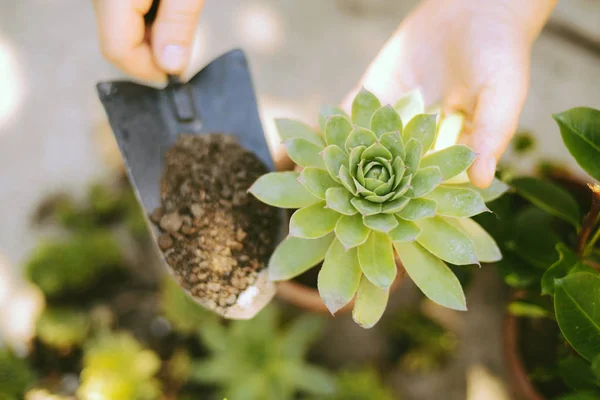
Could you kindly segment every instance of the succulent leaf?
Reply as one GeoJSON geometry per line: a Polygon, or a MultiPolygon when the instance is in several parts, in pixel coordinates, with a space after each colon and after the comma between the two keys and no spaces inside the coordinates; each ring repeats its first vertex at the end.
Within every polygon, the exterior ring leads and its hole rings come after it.
{"type": "Polygon", "coordinates": [[[323,149],[313,143],[301,138],[293,138],[285,141],[285,145],[290,158],[298,165],[304,167],[315,167],[323,169],[326,168],[324,160],[318,153],[323,149]]]}
{"type": "Polygon", "coordinates": [[[425,112],[424,100],[420,91],[418,90],[414,90],[407,93],[396,102],[394,108],[399,114],[405,127],[412,118],[418,114],[421,114],[425,112]]]}
{"type": "Polygon", "coordinates": [[[332,243],[327,252],[321,269],[318,276],[317,286],[320,294],[325,304],[331,313],[334,314],[348,303],[354,296],[358,288],[362,274],[358,260],[357,250],[354,248],[347,250],[337,238],[332,243]]]}
{"type": "Polygon", "coordinates": [[[419,141],[411,137],[406,143],[406,147],[405,148],[406,152],[406,156],[404,160],[405,165],[408,173],[413,175],[417,172],[420,162],[421,155],[422,151],[422,147],[419,141]]]}
{"type": "Polygon", "coordinates": [[[320,200],[313,195],[301,184],[298,181],[299,174],[296,172],[272,172],[262,176],[250,187],[248,191],[261,201],[272,206],[283,208],[301,208],[315,203],[320,200]]]}
{"type": "Polygon", "coordinates": [[[363,146],[368,147],[374,143],[377,142],[377,138],[373,132],[368,129],[361,127],[356,126],[351,132],[348,136],[345,145],[345,149],[350,153],[352,149],[359,146],[363,146]]]}
{"type": "Polygon", "coordinates": [[[279,135],[282,141],[295,138],[302,138],[320,147],[321,149],[325,147],[325,143],[322,137],[309,126],[301,122],[290,119],[277,119],[275,122],[279,135]]]}
{"type": "Polygon", "coordinates": [[[372,230],[366,242],[358,247],[358,257],[362,272],[369,280],[373,284],[383,289],[387,289],[393,282],[397,273],[397,269],[394,258],[392,243],[387,234],[372,230]]]}
{"type": "Polygon", "coordinates": [[[369,228],[381,232],[388,233],[398,225],[398,221],[393,215],[387,214],[382,213],[363,217],[363,223],[369,228]]]}
{"type": "Polygon", "coordinates": [[[339,182],[340,178],[338,177],[339,171],[343,164],[348,169],[348,155],[339,147],[335,145],[330,145],[324,149],[322,155],[324,161],[325,167],[331,176],[334,180],[339,182]]]}
{"type": "Polygon", "coordinates": [[[299,182],[313,195],[320,199],[325,200],[326,196],[325,195],[327,189],[331,187],[335,187],[339,186],[333,179],[326,170],[312,167],[308,167],[303,169],[299,177],[299,182]]]}
{"type": "Polygon", "coordinates": [[[392,154],[393,158],[400,157],[402,160],[406,156],[405,147],[400,134],[398,130],[394,132],[389,132],[384,134],[379,138],[379,142],[389,150],[392,154]]]}
{"type": "Polygon", "coordinates": [[[316,265],[324,259],[327,251],[336,236],[333,233],[317,239],[305,239],[294,237],[289,237],[282,241],[276,249],[270,259],[268,267],[269,271],[269,279],[274,281],[287,280],[291,279],[301,274],[310,268],[316,265]]]}
{"type": "Polygon", "coordinates": [[[433,217],[419,220],[414,223],[422,230],[417,238],[417,242],[432,254],[441,259],[455,265],[461,265],[478,264],[478,261],[474,245],[470,238],[461,230],[439,217],[433,217]]]}
{"type": "Polygon", "coordinates": [[[408,221],[398,219],[398,226],[391,231],[388,234],[393,243],[407,243],[414,242],[421,231],[421,230],[415,223],[408,221]]]}
{"type": "Polygon", "coordinates": [[[325,125],[324,136],[325,134],[326,143],[329,145],[335,145],[343,149],[345,145],[347,139],[350,133],[354,129],[351,123],[346,117],[341,115],[337,115],[328,118],[325,125]]]}
{"type": "Polygon", "coordinates": [[[362,154],[360,158],[369,160],[378,157],[382,157],[388,160],[392,160],[392,155],[390,151],[385,148],[381,143],[376,142],[369,146],[362,154]]]}
{"type": "Polygon", "coordinates": [[[339,115],[349,118],[347,114],[340,108],[336,106],[330,105],[326,105],[321,108],[320,113],[318,118],[319,124],[319,128],[321,132],[324,132],[327,118],[332,116],[339,115]]]}
{"type": "Polygon", "coordinates": [[[412,221],[435,216],[436,214],[437,203],[432,200],[421,198],[416,199],[411,199],[406,206],[399,211],[396,215],[402,219],[412,221]]]}
{"type": "Polygon", "coordinates": [[[390,199],[392,196],[393,198],[394,193],[387,193],[389,194],[383,196],[375,195],[366,196],[365,199],[366,200],[375,203],[383,203],[390,199]]]}
{"type": "Polygon", "coordinates": [[[291,217],[289,231],[290,236],[308,239],[315,239],[323,236],[333,231],[341,215],[337,211],[327,208],[325,202],[320,202],[297,210],[291,217]]]}
{"type": "Polygon", "coordinates": [[[399,115],[394,108],[389,105],[382,107],[375,111],[371,119],[370,126],[371,130],[379,137],[388,132],[402,132],[402,121],[399,115]]]}
{"type": "Polygon", "coordinates": [[[462,218],[476,215],[489,210],[486,206],[480,194],[474,190],[440,185],[425,197],[429,199],[434,200],[437,204],[437,214],[442,216],[462,218]]]}
{"type": "Polygon", "coordinates": [[[405,144],[410,138],[415,139],[422,145],[422,154],[426,153],[434,143],[436,134],[436,115],[432,114],[418,114],[409,123],[405,125],[402,136],[405,144]]]}
{"type": "Polygon", "coordinates": [[[341,183],[348,191],[354,195],[358,194],[357,193],[357,190],[352,177],[348,169],[344,166],[342,166],[339,171],[338,177],[341,183]]]}
{"type": "Polygon", "coordinates": [[[434,166],[419,169],[415,175],[411,178],[411,186],[404,196],[412,198],[419,198],[429,193],[442,182],[443,178],[439,168],[434,166]]]}
{"type": "Polygon", "coordinates": [[[358,166],[361,160],[362,153],[366,150],[366,146],[358,146],[354,148],[353,148],[350,153],[349,164],[349,169],[351,176],[355,176],[357,172],[358,166]]]}
{"type": "Polygon", "coordinates": [[[412,179],[412,174],[408,174],[408,175],[403,177],[399,185],[395,188],[394,193],[394,197],[393,195],[392,200],[401,199],[410,188],[410,184],[412,179]]]}
{"type": "Polygon", "coordinates": [[[453,145],[442,150],[431,153],[423,157],[420,164],[420,168],[435,166],[439,168],[442,174],[444,181],[454,177],[467,170],[471,165],[475,159],[476,155],[474,152],[464,145],[453,145]]]}
{"type": "Polygon", "coordinates": [[[371,283],[367,278],[363,276],[358,289],[352,315],[354,321],[362,327],[367,329],[373,327],[380,319],[384,312],[387,305],[389,294],[389,289],[382,289],[371,283]]]}
{"type": "Polygon", "coordinates": [[[366,242],[370,232],[370,229],[365,226],[361,214],[356,214],[352,216],[342,216],[339,220],[335,228],[335,233],[337,238],[344,247],[348,249],[358,246],[366,242]]]}
{"type": "Polygon", "coordinates": [[[387,214],[395,214],[399,212],[409,203],[410,199],[406,197],[405,197],[389,201],[382,205],[382,213],[387,214]]]}
{"type": "Polygon", "coordinates": [[[396,157],[393,162],[392,164],[392,168],[394,177],[394,183],[393,187],[394,189],[398,187],[399,186],[406,171],[406,167],[404,163],[400,157],[396,157]]]}
{"type": "Polygon", "coordinates": [[[460,283],[458,279],[446,264],[433,255],[418,244],[414,243],[394,243],[394,246],[405,270],[413,281],[427,297],[436,303],[449,308],[462,311],[466,311],[466,300],[460,283]]]}
{"type": "Polygon", "coordinates": [[[351,109],[352,109],[352,122],[360,127],[369,128],[371,119],[374,112],[381,107],[379,99],[372,93],[363,87],[356,96],[353,101],[351,109]]]}
{"type": "Polygon", "coordinates": [[[458,185],[453,185],[456,187],[474,190],[480,194],[484,201],[486,203],[494,201],[508,191],[510,187],[499,179],[495,178],[494,179],[489,187],[484,189],[479,188],[469,183],[466,183],[458,185]]]}
{"type": "Polygon", "coordinates": [[[351,193],[344,188],[340,187],[336,187],[327,189],[326,194],[326,201],[327,207],[338,212],[339,213],[345,215],[353,215],[357,213],[356,208],[352,205],[350,201],[353,197],[351,193]]]}
{"type": "Polygon", "coordinates": [[[377,214],[381,212],[382,207],[380,203],[374,203],[366,199],[363,199],[356,197],[351,200],[352,205],[364,216],[377,214]]]}
{"type": "Polygon", "coordinates": [[[490,234],[486,232],[484,228],[480,226],[477,222],[469,218],[463,218],[459,219],[455,218],[443,218],[449,223],[461,230],[470,238],[473,243],[477,257],[480,262],[490,263],[500,261],[502,257],[500,250],[498,246],[490,234]]]}

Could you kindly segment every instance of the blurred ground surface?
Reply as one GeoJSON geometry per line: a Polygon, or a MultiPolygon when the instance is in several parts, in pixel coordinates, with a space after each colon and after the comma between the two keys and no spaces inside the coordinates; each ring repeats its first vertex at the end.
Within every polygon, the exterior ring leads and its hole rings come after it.
{"type": "MultiPolygon", "coordinates": [[[[0,0],[0,249],[15,265],[19,265],[37,240],[27,221],[35,204],[47,194],[60,188],[79,193],[89,181],[111,173],[100,151],[106,140],[99,140],[99,132],[107,132],[104,114],[96,98],[94,87],[95,81],[123,76],[102,59],[97,44],[91,2],[76,0],[0,0]]],[[[378,50],[416,1],[364,0],[293,1],[259,0],[208,0],[198,33],[197,54],[191,72],[195,71],[209,60],[233,47],[243,47],[249,56],[266,128],[272,132],[272,116],[291,116],[311,121],[322,103],[339,101],[359,77],[378,50]]],[[[578,45],[546,31],[534,46],[531,90],[521,121],[522,127],[533,131],[538,138],[535,157],[515,162],[522,171],[529,171],[540,156],[573,166],[568,153],[562,149],[559,133],[549,114],[579,105],[600,108],[600,57],[578,45]]],[[[459,316],[448,315],[465,341],[458,360],[439,374],[420,378],[399,376],[394,383],[408,399],[464,399],[467,386],[463,368],[480,364],[493,374],[503,375],[500,341],[500,326],[504,293],[493,270],[480,270],[469,297],[470,312],[459,316]]],[[[600,2],[596,0],[561,1],[552,19],[573,28],[599,43],[600,39],[600,2]]],[[[347,319],[339,318],[333,328],[343,340],[363,340],[377,352],[372,333],[352,329],[347,319]]],[[[411,290],[401,290],[396,297],[399,303],[411,301],[411,290]]],[[[478,391],[469,389],[470,398],[493,399],[491,394],[477,395],[478,391]]],[[[469,376],[482,376],[478,370],[469,376]]]]}

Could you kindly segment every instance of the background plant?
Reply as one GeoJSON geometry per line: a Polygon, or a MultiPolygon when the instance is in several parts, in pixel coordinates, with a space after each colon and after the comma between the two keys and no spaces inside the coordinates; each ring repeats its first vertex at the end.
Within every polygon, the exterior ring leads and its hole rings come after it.
{"type": "Polygon", "coordinates": [[[335,107],[324,108],[319,118],[320,133],[297,121],[285,119],[276,122],[291,159],[303,168],[301,172],[274,172],[259,178],[249,191],[264,202],[281,208],[300,208],[291,216],[289,235],[274,252],[269,264],[270,278],[274,280],[292,279],[323,260],[318,279],[318,289],[329,310],[334,313],[345,305],[356,295],[353,317],[363,327],[371,327],[378,321],[386,307],[390,288],[397,274],[394,250],[408,274],[425,295],[438,304],[458,310],[466,310],[465,298],[459,281],[446,264],[464,265],[498,261],[502,256],[493,240],[471,217],[488,210],[485,203],[499,197],[507,187],[497,179],[487,190],[479,190],[467,182],[466,171],[476,156],[467,146],[455,144],[462,127],[462,118],[456,115],[449,116],[438,123],[435,115],[425,113],[421,94],[413,92],[400,99],[394,107],[383,106],[371,92],[364,89],[354,99],[351,118],[335,107]]]}

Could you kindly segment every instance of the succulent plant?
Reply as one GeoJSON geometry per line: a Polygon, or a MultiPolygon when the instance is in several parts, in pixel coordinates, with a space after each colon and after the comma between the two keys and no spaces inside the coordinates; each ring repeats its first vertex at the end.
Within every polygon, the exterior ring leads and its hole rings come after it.
{"type": "Polygon", "coordinates": [[[104,333],[85,346],[83,360],[83,369],[81,373],[81,384],[77,392],[77,398],[84,400],[108,399],[115,400],[149,400],[158,398],[160,394],[160,388],[158,380],[154,377],[161,365],[160,359],[153,351],[143,348],[139,342],[127,333],[123,332],[104,333]]]}
{"type": "Polygon", "coordinates": [[[378,321],[386,307],[389,291],[397,273],[394,248],[408,274],[425,295],[441,305],[458,310],[466,310],[464,294],[458,280],[444,262],[459,265],[498,261],[501,255],[494,241],[471,217],[488,210],[485,204],[503,193],[508,187],[496,179],[489,189],[480,190],[469,183],[466,171],[477,155],[467,147],[456,143],[463,124],[460,115],[449,115],[437,123],[436,115],[424,113],[424,104],[420,92],[411,92],[400,99],[395,106],[382,106],[375,95],[363,88],[353,100],[351,118],[336,107],[324,107],[319,120],[321,134],[301,122],[287,119],[277,120],[277,127],[292,160],[303,169],[299,172],[273,172],[260,177],[249,190],[259,199],[275,207],[297,209],[290,219],[289,236],[279,246],[270,259],[269,270],[271,280],[289,280],[322,261],[317,287],[328,309],[334,314],[356,295],[353,317],[362,327],[371,327],[378,321]]]}
{"type": "Polygon", "coordinates": [[[202,341],[212,354],[207,360],[197,361],[192,364],[190,380],[204,384],[212,384],[218,386],[223,397],[239,400],[283,400],[294,399],[297,392],[313,395],[325,395],[333,393],[335,388],[335,379],[324,369],[306,363],[305,356],[310,346],[322,331],[323,319],[312,315],[302,315],[294,320],[282,330],[279,325],[277,308],[273,305],[269,305],[249,321],[235,320],[227,327],[218,323],[206,325],[200,330],[202,341]]]}
{"type": "Polygon", "coordinates": [[[85,312],[79,310],[67,308],[54,307],[45,309],[38,319],[36,329],[38,338],[42,343],[60,350],[67,351],[76,346],[80,345],[86,339],[90,326],[88,318],[85,312]]]}
{"type": "Polygon", "coordinates": [[[346,370],[339,373],[337,379],[337,389],[334,395],[318,397],[321,400],[390,400],[394,399],[398,400],[389,388],[385,387],[374,368],[365,368],[357,370],[346,370]]]}

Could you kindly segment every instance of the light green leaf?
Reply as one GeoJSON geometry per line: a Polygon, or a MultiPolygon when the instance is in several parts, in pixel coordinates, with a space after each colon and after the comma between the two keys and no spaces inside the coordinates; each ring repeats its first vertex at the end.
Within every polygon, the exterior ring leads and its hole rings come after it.
{"type": "Polygon", "coordinates": [[[553,295],[555,288],[555,280],[564,277],[580,263],[580,261],[576,253],[565,245],[564,243],[557,243],[556,249],[560,256],[559,260],[550,266],[544,273],[541,280],[542,295],[553,295]]]}
{"type": "Polygon", "coordinates": [[[340,181],[339,174],[339,170],[343,164],[348,169],[348,154],[343,151],[342,149],[335,145],[330,145],[323,150],[322,156],[327,170],[332,178],[337,181],[340,181]]]}
{"type": "Polygon", "coordinates": [[[369,228],[378,231],[386,233],[398,226],[398,222],[396,218],[392,215],[388,214],[375,214],[377,215],[363,216],[363,223],[369,228]]]}
{"type": "Polygon", "coordinates": [[[358,194],[357,193],[356,187],[354,183],[354,181],[348,169],[344,166],[342,166],[339,171],[338,177],[341,183],[348,191],[354,195],[358,194]]]}
{"type": "Polygon", "coordinates": [[[373,132],[365,128],[359,127],[355,127],[351,132],[348,137],[345,144],[345,148],[349,154],[352,149],[356,147],[363,146],[368,147],[377,141],[377,138],[373,132]]]}
{"type": "Polygon", "coordinates": [[[358,214],[351,216],[342,216],[335,227],[335,233],[338,239],[345,248],[348,249],[358,246],[366,242],[369,235],[370,231],[364,224],[362,219],[362,215],[358,214]]]}
{"type": "Polygon", "coordinates": [[[207,383],[212,384],[226,382],[231,378],[233,372],[231,362],[222,358],[216,358],[212,359],[208,359],[200,361],[194,361],[190,366],[190,381],[201,383],[207,383]]]}
{"type": "Polygon", "coordinates": [[[413,221],[418,220],[424,218],[433,217],[436,213],[436,206],[437,206],[435,201],[421,198],[417,199],[411,199],[405,207],[400,211],[396,215],[405,220],[413,221]]]}
{"type": "Polygon", "coordinates": [[[490,263],[499,261],[503,258],[501,252],[493,238],[489,233],[475,221],[469,218],[444,218],[444,220],[459,229],[468,236],[473,243],[477,257],[480,262],[490,263]]]}
{"type": "Polygon", "coordinates": [[[358,165],[360,163],[362,154],[366,149],[366,147],[364,146],[359,146],[352,149],[350,154],[349,163],[349,169],[350,173],[352,176],[356,176],[358,165]]]}
{"type": "Polygon", "coordinates": [[[416,139],[422,145],[422,154],[426,153],[431,147],[435,139],[436,131],[436,115],[432,114],[419,114],[414,117],[405,127],[403,131],[402,137],[405,144],[412,138],[416,139]]]}
{"type": "Polygon", "coordinates": [[[439,168],[434,166],[424,168],[420,168],[412,178],[409,189],[406,193],[406,197],[413,198],[421,197],[429,193],[442,182],[443,178],[439,168]]]}
{"type": "MultiPolygon", "coordinates": [[[[355,186],[358,193],[365,196],[373,196],[374,194],[373,192],[369,190],[357,179],[353,178],[354,186],[355,186]]],[[[360,180],[362,178],[362,182],[366,184],[364,178],[361,174],[362,169],[359,167],[357,175],[358,175],[360,180]]]]}
{"type": "Polygon", "coordinates": [[[393,162],[392,164],[392,168],[394,175],[394,183],[393,188],[396,189],[400,184],[404,175],[406,170],[406,166],[405,166],[403,161],[400,157],[396,157],[393,162]]]}
{"type": "Polygon", "coordinates": [[[327,253],[322,267],[318,276],[317,286],[320,294],[325,304],[332,315],[347,304],[353,297],[358,288],[362,274],[358,260],[357,251],[355,248],[347,250],[336,238],[331,245],[327,253]]]}
{"type": "Polygon", "coordinates": [[[326,167],[322,157],[319,153],[322,151],[322,147],[317,146],[313,143],[301,138],[293,138],[285,141],[286,148],[291,159],[298,165],[304,167],[315,167],[325,169],[326,167]]]}
{"type": "Polygon", "coordinates": [[[414,242],[421,231],[421,230],[415,223],[408,221],[398,219],[398,226],[387,234],[392,242],[403,243],[407,243],[414,242]]]}
{"type": "Polygon", "coordinates": [[[327,207],[340,213],[346,215],[353,215],[357,213],[357,211],[351,203],[350,201],[353,197],[351,193],[346,190],[347,189],[340,187],[335,188],[331,188],[327,189],[326,194],[326,201],[327,207]]]}
{"type": "Polygon", "coordinates": [[[363,87],[353,100],[352,107],[352,122],[360,127],[369,128],[371,119],[374,112],[381,107],[380,102],[375,95],[363,87]]]}
{"type": "Polygon", "coordinates": [[[376,203],[380,203],[381,204],[385,202],[391,198],[393,195],[394,197],[394,193],[389,193],[386,195],[382,196],[376,195],[366,196],[365,199],[366,200],[370,202],[376,203]]]}
{"type": "Polygon", "coordinates": [[[518,317],[537,318],[552,318],[552,314],[550,312],[539,305],[523,301],[514,301],[509,304],[507,308],[509,313],[513,315],[518,317]]]}
{"type": "Polygon", "coordinates": [[[431,153],[423,157],[420,164],[420,168],[424,168],[432,166],[437,166],[440,170],[444,180],[447,180],[458,175],[462,172],[467,170],[475,160],[476,154],[467,147],[463,145],[455,145],[433,153],[431,153]]]}
{"type": "Polygon", "coordinates": [[[382,144],[376,142],[367,148],[361,155],[361,159],[366,160],[371,160],[377,157],[382,157],[388,160],[392,160],[392,155],[390,151],[385,148],[382,144]]]}
{"type": "Polygon", "coordinates": [[[394,243],[395,248],[404,268],[413,281],[429,299],[441,305],[455,310],[466,311],[466,300],[461,286],[459,281],[449,267],[418,244],[414,243],[403,244],[399,243],[394,243]]]}
{"type": "Polygon", "coordinates": [[[352,205],[364,216],[377,214],[381,212],[382,206],[378,203],[374,203],[368,200],[355,197],[351,201],[352,205]]]}
{"type": "Polygon", "coordinates": [[[299,121],[288,119],[276,119],[275,122],[279,135],[282,141],[286,141],[295,138],[302,138],[320,147],[321,149],[325,147],[325,143],[322,137],[309,126],[299,121]]]}
{"type": "MultiPolygon", "coordinates": [[[[294,386],[299,390],[305,393],[313,395],[326,395],[333,394],[336,389],[336,382],[333,374],[324,368],[307,364],[295,363],[285,364],[284,368],[286,368],[287,374],[291,379],[294,386]]],[[[282,397],[268,397],[272,399],[279,399],[282,397]]]]}
{"type": "Polygon", "coordinates": [[[509,190],[509,186],[500,180],[496,178],[494,178],[491,184],[488,188],[482,189],[475,186],[469,183],[465,183],[452,186],[456,187],[463,188],[474,190],[478,192],[486,203],[496,200],[509,190]]]}
{"type": "Polygon", "coordinates": [[[389,132],[382,135],[379,139],[380,143],[388,149],[392,154],[393,158],[399,157],[404,160],[405,156],[405,149],[399,132],[389,132]]]}
{"type": "Polygon", "coordinates": [[[381,137],[384,134],[390,132],[402,132],[402,122],[398,113],[389,105],[377,109],[373,115],[371,119],[370,126],[371,130],[375,133],[377,137],[381,137]]]}
{"type": "Polygon", "coordinates": [[[327,208],[325,202],[321,202],[305,207],[298,210],[293,214],[290,220],[289,234],[293,237],[297,237],[309,239],[315,239],[323,236],[333,231],[341,215],[337,211],[327,208]]]}
{"type": "Polygon", "coordinates": [[[353,129],[351,122],[344,116],[339,115],[328,118],[326,123],[324,132],[326,141],[328,145],[335,145],[343,149],[345,145],[347,139],[350,133],[353,129]]]}
{"type": "Polygon", "coordinates": [[[330,234],[317,239],[305,239],[294,237],[289,237],[282,241],[275,250],[269,261],[269,279],[274,281],[289,280],[301,274],[310,268],[316,265],[323,260],[328,249],[335,237],[335,234],[330,234]]]}
{"type": "Polygon", "coordinates": [[[412,179],[412,174],[407,174],[409,175],[404,176],[401,181],[399,185],[394,189],[394,195],[391,200],[395,200],[400,198],[405,195],[405,194],[410,188],[410,183],[412,179]]]}
{"type": "Polygon", "coordinates": [[[461,265],[478,264],[475,248],[472,241],[459,229],[450,224],[440,217],[433,217],[419,220],[415,222],[421,231],[416,241],[423,247],[431,253],[441,259],[455,265],[461,265]]]}
{"type": "Polygon", "coordinates": [[[251,193],[258,199],[264,203],[281,208],[299,208],[316,203],[320,200],[311,194],[303,185],[298,182],[299,173],[295,172],[272,172],[262,176],[247,190],[251,193]]]}
{"type": "Polygon", "coordinates": [[[555,289],[554,302],[556,317],[561,331],[566,339],[576,351],[589,361],[600,355],[600,277],[596,274],[585,272],[571,273],[564,278],[555,280],[555,289]]]}
{"type": "Polygon", "coordinates": [[[405,197],[394,200],[388,201],[383,204],[382,205],[382,210],[381,212],[385,214],[395,214],[399,212],[409,203],[410,199],[405,197]]]}
{"type": "Polygon", "coordinates": [[[357,293],[352,315],[354,321],[362,327],[366,329],[372,328],[381,318],[386,308],[389,295],[389,289],[382,289],[372,284],[367,278],[363,276],[357,293]]]}
{"type": "Polygon", "coordinates": [[[393,282],[397,273],[397,268],[394,259],[392,244],[387,234],[372,230],[366,242],[358,247],[358,257],[362,272],[373,284],[383,289],[387,289],[393,282]]]}
{"type": "Polygon", "coordinates": [[[437,214],[443,216],[460,218],[473,216],[489,210],[486,206],[481,196],[474,190],[460,188],[456,188],[452,186],[442,186],[436,188],[426,196],[429,199],[434,200],[437,204],[437,214]]]}
{"type": "Polygon", "coordinates": [[[281,338],[282,344],[283,356],[286,358],[302,359],[309,350],[311,345],[317,340],[323,332],[325,322],[324,318],[311,314],[302,314],[291,321],[287,326],[281,338]]]}
{"type": "Polygon", "coordinates": [[[440,122],[436,140],[434,146],[434,151],[439,151],[456,144],[463,129],[464,121],[464,116],[460,113],[451,113],[444,116],[440,122]]]}
{"type": "Polygon", "coordinates": [[[423,98],[421,92],[418,90],[413,90],[400,98],[395,105],[394,108],[399,114],[405,127],[409,122],[415,115],[424,113],[425,107],[423,98]]]}
{"type": "Polygon", "coordinates": [[[326,170],[313,167],[308,167],[303,169],[299,176],[299,181],[311,194],[325,201],[326,190],[332,187],[339,187],[339,184],[334,181],[326,170]]]}
{"type": "Polygon", "coordinates": [[[319,128],[321,132],[324,132],[327,118],[336,115],[340,115],[349,118],[347,114],[340,108],[336,106],[328,105],[324,105],[321,109],[319,116],[319,128]]]}
{"type": "Polygon", "coordinates": [[[404,160],[405,165],[407,169],[407,173],[414,175],[417,171],[419,167],[422,150],[421,144],[415,139],[410,139],[406,142],[406,156],[404,160]]]}
{"type": "Polygon", "coordinates": [[[558,124],[560,129],[562,138],[568,150],[582,168],[597,180],[600,180],[600,147],[600,110],[584,107],[577,107],[558,114],[554,114],[553,117],[558,124]]]}
{"type": "Polygon", "coordinates": [[[522,196],[538,207],[559,218],[571,223],[577,228],[580,224],[580,212],[578,204],[571,194],[561,187],[554,183],[530,177],[524,177],[512,181],[512,185],[517,191],[522,196]]]}

